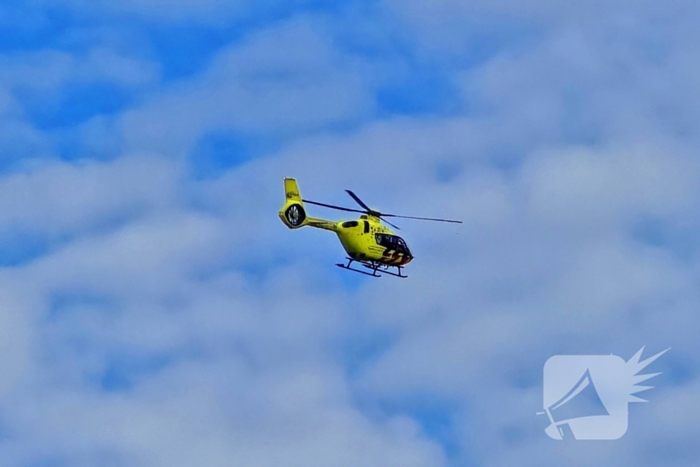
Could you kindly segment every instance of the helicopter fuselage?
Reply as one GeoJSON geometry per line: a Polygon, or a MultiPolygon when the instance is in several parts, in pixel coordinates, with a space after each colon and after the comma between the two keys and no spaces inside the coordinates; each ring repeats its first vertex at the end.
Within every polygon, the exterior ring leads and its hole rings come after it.
{"type": "Polygon", "coordinates": [[[384,264],[395,265],[404,265],[409,263],[413,258],[405,241],[391,230],[380,223],[379,219],[368,215],[362,215],[356,220],[337,222],[335,230],[341,243],[348,254],[352,259],[361,260],[377,261],[384,264]]]}

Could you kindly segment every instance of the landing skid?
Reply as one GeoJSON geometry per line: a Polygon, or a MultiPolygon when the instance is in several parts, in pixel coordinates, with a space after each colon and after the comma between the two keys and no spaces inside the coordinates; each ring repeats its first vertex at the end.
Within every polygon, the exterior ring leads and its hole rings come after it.
{"type": "Polygon", "coordinates": [[[407,278],[407,276],[402,274],[402,267],[389,265],[374,261],[355,260],[348,257],[347,256],[348,264],[336,263],[336,266],[348,270],[374,277],[383,277],[378,272],[400,278],[407,278]],[[354,261],[360,264],[364,267],[371,270],[371,273],[366,271],[353,268],[351,266],[354,261]],[[391,268],[396,268],[397,272],[388,271],[391,268]]]}

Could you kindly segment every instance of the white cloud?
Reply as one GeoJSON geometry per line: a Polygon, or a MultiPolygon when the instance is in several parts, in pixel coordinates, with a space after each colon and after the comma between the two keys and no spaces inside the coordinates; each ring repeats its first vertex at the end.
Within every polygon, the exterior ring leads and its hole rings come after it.
{"type": "Polygon", "coordinates": [[[572,148],[562,154],[556,151],[545,157],[535,157],[528,163],[526,179],[534,216],[539,222],[556,222],[580,228],[599,222],[598,218],[618,219],[629,222],[642,215],[664,217],[685,212],[695,204],[698,174],[696,162],[672,150],[641,143],[637,146],[615,149],[603,154],[584,148],[572,148]]]}
{"type": "Polygon", "coordinates": [[[106,82],[126,86],[133,86],[151,83],[159,76],[157,66],[150,62],[123,55],[114,50],[97,44],[83,54],[77,53],[73,54],[54,50],[42,50],[23,53],[11,56],[0,56],[0,84],[4,87],[29,91],[40,96],[48,96],[61,90],[61,86],[71,83],[90,82],[106,82]]]}
{"type": "MultiPolygon", "coordinates": [[[[56,135],[39,130],[41,115],[58,114],[57,123],[62,123],[60,107],[71,91],[86,85],[110,85],[131,90],[140,89],[155,84],[159,77],[158,67],[152,63],[138,58],[131,57],[98,43],[91,43],[91,47],[84,52],[69,53],[53,50],[26,51],[14,54],[0,54],[0,157],[6,167],[24,166],[28,161],[56,158],[60,150],[56,135]],[[36,119],[39,114],[39,125],[36,119]]],[[[103,145],[91,144],[88,149],[96,150],[98,156],[109,155],[116,146],[114,132],[110,138],[101,138],[103,145]],[[104,141],[109,141],[112,146],[105,149],[104,141]]],[[[71,130],[63,130],[67,135],[72,129],[72,122],[68,121],[71,130]]]]}
{"type": "Polygon", "coordinates": [[[160,158],[140,153],[131,157],[121,158],[110,164],[104,164],[88,161],[76,164],[57,162],[49,162],[28,171],[10,174],[0,179],[0,211],[0,224],[6,229],[46,232],[50,234],[71,233],[117,220],[120,216],[140,214],[150,208],[171,202],[177,170],[174,166],[160,158]]]}
{"type": "MultiPolygon", "coordinates": [[[[289,3],[283,3],[276,0],[169,0],[127,0],[120,2],[77,0],[68,0],[63,3],[69,6],[74,10],[83,14],[135,17],[163,22],[167,24],[203,24],[220,27],[224,26],[231,21],[245,19],[259,15],[272,14],[281,7],[289,7],[289,3]]],[[[297,7],[303,7],[311,2],[307,0],[293,0],[292,4],[297,7]]]]}
{"type": "Polygon", "coordinates": [[[295,20],[281,26],[261,31],[240,44],[223,51],[203,75],[175,85],[142,107],[124,115],[124,130],[127,147],[139,149],[156,149],[169,154],[179,154],[190,149],[193,143],[207,132],[233,130],[284,134],[288,132],[314,130],[334,123],[353,122],[366,116],[372,111],[373,103],[364,85],[362,73],[341,55],[337,54],[315,29],[314,23],[307,20],[295,20]]]}

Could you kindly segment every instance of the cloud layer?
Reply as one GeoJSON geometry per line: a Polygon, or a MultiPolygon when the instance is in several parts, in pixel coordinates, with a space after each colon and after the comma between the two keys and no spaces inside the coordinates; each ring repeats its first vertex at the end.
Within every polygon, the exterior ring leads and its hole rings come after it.
{"type": "Polygon", "coordinates": [[[2,465],[139,466],[422,466],[695,465],[698,457],[698,278],[698,122],[696,6],[690,2],[557,4],[550,2],[292,2],[72,2],[1,6],[0,37],[0,56],[0,351],[0,461],[2,465]],[[660,373],[646,403],[630,406],[630,429],[622,440],[597,445],[555,442],[546,436],[542,407],[542,367],[550,355],[614,353],[627,360],[644,344],[649,355],[671,347],[649,370],[660,373]],[[463,218],[463,226],[402,222],[400,228],[416,257],[405,280],[364,279],[332,267],[344,255],[335,238],[318,231],[288,231],[277,219],[284,175],[298,177],[303,197],[350,206],[342,190],[350,187],[372,206],[401,214],[463,218]]]}

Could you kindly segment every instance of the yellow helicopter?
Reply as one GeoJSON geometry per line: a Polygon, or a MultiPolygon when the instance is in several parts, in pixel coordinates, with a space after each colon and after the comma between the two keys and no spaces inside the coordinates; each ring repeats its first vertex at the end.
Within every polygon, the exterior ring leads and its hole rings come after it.
{"type": "Polygon", "coordinates": [[[414,258],[404,240],[382,224],[382,221],[399,230],[399,228],[385,219],[387,217],[458,223],[463,223],[457,220],[406,216],[382,213],[370,208],[350,190],[345,190],[363,210],[353,209],[302,199],[296,180],[292,178],[284,178],[284,184],[286,200],[279,213],[282,222],[292,230],[306,226],[318,228],[335,232],[347,254],[347,264],[337,263],[336,266],[373,277],[382,277],[377,272],[403,278],[408,277],[402,273],[402,268],[414,258]],[[362,213],[357,220],[333,221],[307,216],[304,203],[350,212],[362,213]],[[370,272],[351,267],[354,261],[372,271],[370,272]]]}

